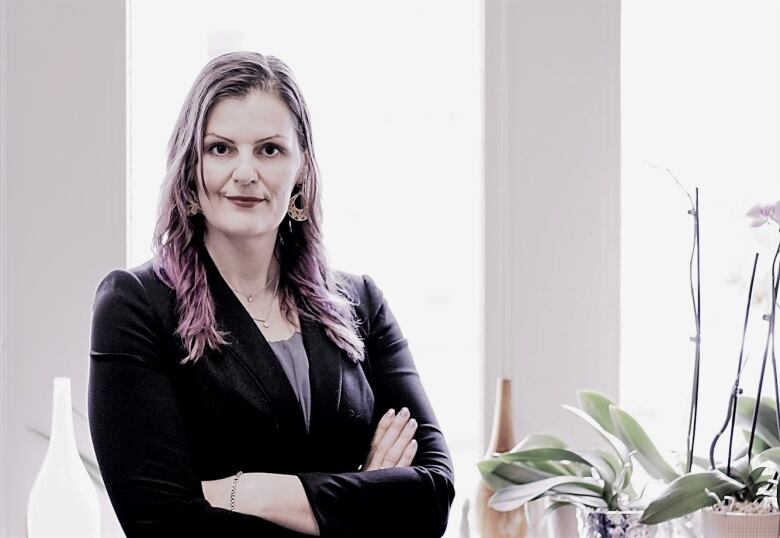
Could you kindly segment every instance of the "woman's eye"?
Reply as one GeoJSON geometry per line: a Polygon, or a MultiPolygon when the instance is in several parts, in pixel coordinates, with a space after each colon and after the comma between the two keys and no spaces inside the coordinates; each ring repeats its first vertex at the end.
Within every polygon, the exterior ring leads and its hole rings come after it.
{"type": "Polygon", "coordinates": [[[209,152],[214,154],[218,156],[223,156],[227,154],[228,149],[226,145],[222,143],[215,143],[209,147],[209,152]]]}
{"type": "Polygon", "coordinates": [[[263,151],[265,156],[273,157],[282,152],[281,148],[277,146],[272,144],[267,144],[269,145],[264,146],[262,151],[263,151]],[[275,151],[274,153],[268,153],[267,150],[270,150],[268,149],[275,151]]]}
{"type": "MultiPolygon", "coordinates": [[[[225,143],[214,143],[208,147],[208,152],[216,156],[224,156],[229,155],[230,149],[225,143]]],[[[261,150],[263,156],[270,157],[274,157],[284,152],[282,148],[273,144],[266,144],[261,150]]]]}

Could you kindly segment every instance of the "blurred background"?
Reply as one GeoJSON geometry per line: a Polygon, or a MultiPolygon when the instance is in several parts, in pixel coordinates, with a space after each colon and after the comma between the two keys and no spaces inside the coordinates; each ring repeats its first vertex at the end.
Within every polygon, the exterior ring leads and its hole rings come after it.
{"type": "MultiPolygon", "coordinates": [[[[0,536],[24,536],[27,497],[46,450],[51,417],[52,377],[71,377],[74,408],[85,416],[91,307],[97,282],[112,268],[137,266],[149,258],[168,138],[187,90],[207,60],[229,50],[251,50],[280,57],[295,72],[312,115],[315,148],[322,173],[326,244],[333,267],[372,275],[387,296],[407,339],[454,458],[457,493],[447,536],[461,536],[461,510],[478,485],[476,466],[488,443],[498,376],[512,379],[515,439],[536,431],[558,435],[574,445],[596,442],[592,433],[559,407],[575,403],[577,388],[601,389],[636,416],[666,453],[684,452],[693,365],[693,319],[688,268],[693,228],[686,193],[664,169],[669,168],[686,190],[700,189],[702,228],[702,390],[697,451],[703,455],[722,420],[736,364],[747,283],[754,252],[763,253],[758,276],[766,282],[777,230],[750,228],[744,214],[752,205],[779,200],[780,76],[778,72],[780,1],[494,0],[289,0],[283,3],[260,0],[0,0],[0,536]]],[[[753,392],[763,343],[761,320],[755,320],[744,387],[753,392]]],[[[73,417],[79,450],[94,458],[85,418],[73,417]]],[[[103,491],[103,536],[123,536],[103,491]]]]}

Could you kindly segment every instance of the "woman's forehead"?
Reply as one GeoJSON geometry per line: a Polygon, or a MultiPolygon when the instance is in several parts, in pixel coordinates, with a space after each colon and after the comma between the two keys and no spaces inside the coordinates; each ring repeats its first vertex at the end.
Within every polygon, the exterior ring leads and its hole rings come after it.
{"type": "Polygon", "coordinates": [[[237,138],[244,138],[255,140],[274,135],[290,136],[295,130],[293,118],[286,104],[277,96],[267,92],[253,91],[245,96],[237,98],[225,98],[216,103],[211,109],[207,119],[205,132],[232,139],[237,138]]]}

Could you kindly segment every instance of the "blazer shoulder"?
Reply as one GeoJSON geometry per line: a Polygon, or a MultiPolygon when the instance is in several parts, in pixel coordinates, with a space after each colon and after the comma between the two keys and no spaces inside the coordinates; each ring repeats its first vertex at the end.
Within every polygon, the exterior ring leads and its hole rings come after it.
{"type": "Polygon", "coordinates": [[[155,272],[152,258],[141,264],[130,268],[114,268],[102,277],[97,288],[98,293],[109,291],[124,294],[136,295],[141,294],[146,295],[149,301],[154,304],[172,296],[173,290],[165,284],[155,272]]]}
{"type": "Polygon", "coordinates": [[[135,311],[148,310],[157,324],[166,327],[170,324],[172,314],[175,310],[175,292],[162,281],[154,270],[151,259],[141,264],[130,268],[115,268],[109,271],[100,281],[96,290],[93,311],[109,309],[123,309],[130,308],[135,311]]]}
{"type": "Polygon", "coordinates": [[[346,295],[354,305],[361,317],[369,321],[374,318],[383,301],[383,294],[371,276],[367,274],[357,274],[339,270],[334,270],[339,289],[346,295]]]}

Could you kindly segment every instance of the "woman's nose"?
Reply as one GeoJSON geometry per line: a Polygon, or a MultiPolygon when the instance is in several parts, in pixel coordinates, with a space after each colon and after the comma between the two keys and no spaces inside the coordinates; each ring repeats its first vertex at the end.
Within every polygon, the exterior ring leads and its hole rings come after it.
{"type": "Polygon", "coordinates": [[[233,174],[233,179],[242,183],[246,184],[257,180],[258,175],[251,156],[242,155],[244,156],[239,156],[237,164],[233,174]]]}

